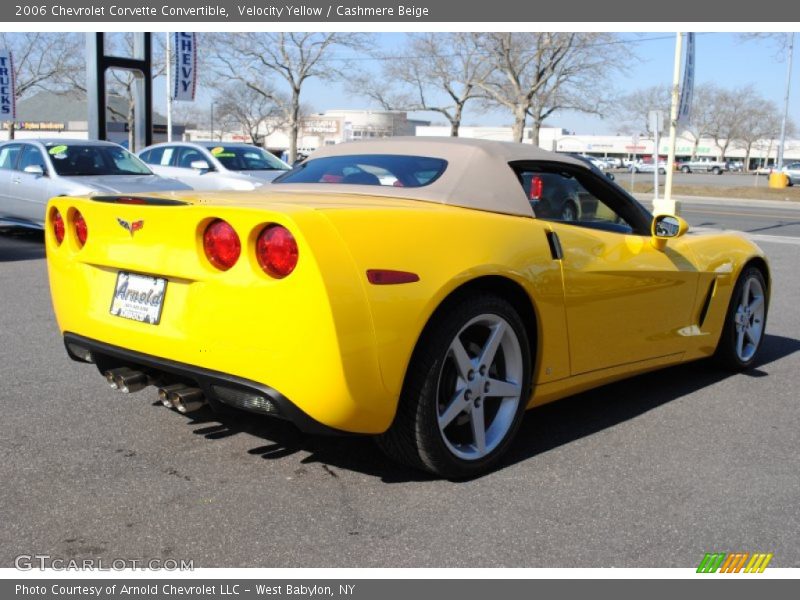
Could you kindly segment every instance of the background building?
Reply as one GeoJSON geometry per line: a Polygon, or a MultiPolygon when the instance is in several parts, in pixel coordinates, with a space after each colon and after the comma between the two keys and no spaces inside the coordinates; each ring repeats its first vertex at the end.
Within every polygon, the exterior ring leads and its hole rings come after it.
{"type": "MultiPolygon", "coordinates": [[[[335,144],[347,141],[364,139],[415,135],[417,128],[430,125],[429,121],[409,119],[405,111],[366,110],[330,110],[322,113],[312,114],[301,118],[298,140],[298,152],[307,154],[322,146],[335,144]]],[[[264,122],[258,132],[264,135],[264,146],[274,152],[279,153],[289,148],[289,128],[274,120],[264,122]]],[[[251,142],[250,137],[239,128],[219,129],[215,128],[213,139],[208,129],[191,129],[186,131],[186,138],[194,140],[204,140],[219,139],[225,141],[238,141],[251,142]]]]}
{"type": "MultiPolygon", "coordinates": [[[[15,137],[19,139],[42,137],[61,137],[73,139],[88,139],[88,105],[85,93],[80,92],[60,93],[43,91],[17,102],[17,119],[15,127],[15,137]]],[[[127,146],[129,133],[127,119],[129,108],[128,100],[120,96],[108,96],[107,122],[108,140],[127,146]]],[[[153,116],[153,143],[167,141],[166,117],[154,111],[153,116]]],[[[173,123],[173,139],[181,139],[184,134],[185,126],[173,123]]],[[[0,130],[0,140],[8,139],[8,130],[4,126],[0,130]]]]}
{"type": "MultiPolygon", "coordinates": [[[[600,157],[615,157],[625,159],[644,156],[649,157],[654,154],[654,141],[651,139],[619,135],[587,135],[571,133],[564,128],[546,127],[540,130],[540,147],[549,151],[577,153],[600,157]]],[[[700,158],[721,158],[721,149],[713,139],[701,137],[695,148],[695,140],[689,135],[679,136],[676,145],[676,159],[689,159],[694,155],[700,158]]],[[[461,127],[459,133],[461,137],[507,141],[512,141],[511,127],[461,127]]],[[[751,167],[764,161],[775,162],[777,152],[777,140],[765,139],[757,142],[750,150],[751,167]]],[[[415,135],[424,136],[447,136],[450,132],[449,126],[417,126],[415,135]]],[[[744,161],[747,155],[747,149],[736,143],[731,143],[725,152],[724,160],[744,161]]],[[[784,155],[784,161],[800,159],[800,140],[787,140],[784,155]]],[[[667,156],[669,148],[669,138],[665,136],[659,139],[659,155],[667,156]]],[[[523,138],[529,142],[531,138],[531,128],[526,128],[523,138]]],[[[719,140],[720,144],[724,146],[725,140],[719,140]]]]}

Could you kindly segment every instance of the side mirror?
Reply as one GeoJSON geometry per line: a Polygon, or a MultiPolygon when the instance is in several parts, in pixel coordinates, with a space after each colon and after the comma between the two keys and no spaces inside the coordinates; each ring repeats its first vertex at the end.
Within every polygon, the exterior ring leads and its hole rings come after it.
{"type": "Polygon", "coordinates": [[[203,160],[195,160],[190,163],[191,168],[195,170],[206,171],[210,170],[210,167],[207,161],[203,160]]]}
{"type": "Polygon", "coordinates": [[[24,172],[30,174],[40,176],[44,176],[44,168],[40,165],[29,165],[24,168],[24,172]]]}
{"type": "Polygon", "coordinates": [[[688,231],[689,227],[688,223],[679,216],[662,214],[654,217],[651,227],[651,243],[657,249],[663,251],[666,246],[667,241],[671,238],[676,238],[682,236],[688,231]]]}

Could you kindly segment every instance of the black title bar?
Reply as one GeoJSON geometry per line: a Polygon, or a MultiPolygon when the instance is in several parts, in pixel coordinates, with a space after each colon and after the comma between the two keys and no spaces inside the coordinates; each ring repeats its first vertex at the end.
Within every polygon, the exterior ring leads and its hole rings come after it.
{"type": "Polygon", "coordinates": [[[388,0],[305,0],[299,1],[241,0],[12,0],[0,4],[0,21],[17,23],[74,22],[126,22],[145,23],[168,22],[273,22],[277,23],[318,22],[381,23],[386,22],[425,23],[498,23],[595,22],[599,23],[632,22],[772,22],[778,20],[783,23],[800,21],[800,3],[784,3],[778,11],[753,10],[751,3],[744,0],[670,0],[666,2],[650,3],[639,0],[574,0],[570,2],[552,2],[545,0],[411,0],[407,2],[388,0]]]}

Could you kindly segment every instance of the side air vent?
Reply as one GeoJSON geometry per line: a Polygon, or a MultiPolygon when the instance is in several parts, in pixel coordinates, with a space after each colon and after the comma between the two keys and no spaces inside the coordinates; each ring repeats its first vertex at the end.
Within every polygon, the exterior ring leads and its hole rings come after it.
{"type": "Polygon", "coordinates": [[[559,239],[556,233],[552,231],[547,231],[546,234],[548,242],[550,248],[551,256],[554,260],[563,260],[563,252],[560,243],[559,239]]]}
{"type": "Polygon", "coordinates": [[[711,300],[715,292],[717,282],[716,277],[710,284],[703,303],[698,319],[698,327],[702,327],[703,325],[709,309],[711,300]]]}

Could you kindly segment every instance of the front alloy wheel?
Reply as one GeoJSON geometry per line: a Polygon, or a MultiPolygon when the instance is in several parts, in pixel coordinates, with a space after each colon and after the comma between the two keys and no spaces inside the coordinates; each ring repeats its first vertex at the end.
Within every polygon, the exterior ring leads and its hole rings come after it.
{"type": "Polygon", "coordinates": [[[734,289],[720,341],[715,356],[723,366],[737,370],[747,368],[754,362],[763,340],[767,315],[767,286],[762,272],[754,267],[747,267],[739,278],[734,289]]]}
{"type": "Polygon", "coordinates": [[[530,390],[531,357],[526,329],[515,309],[503,299],[492,295],[479,293],[474,297],[465,296],[438,313],[426,329],[412,358],[395,421],[387,432],[378,438],[379,445],[393,458],[444,477],[461,478],[476,476],[491,469],[508,447],[520,424],[530,390]]]}

